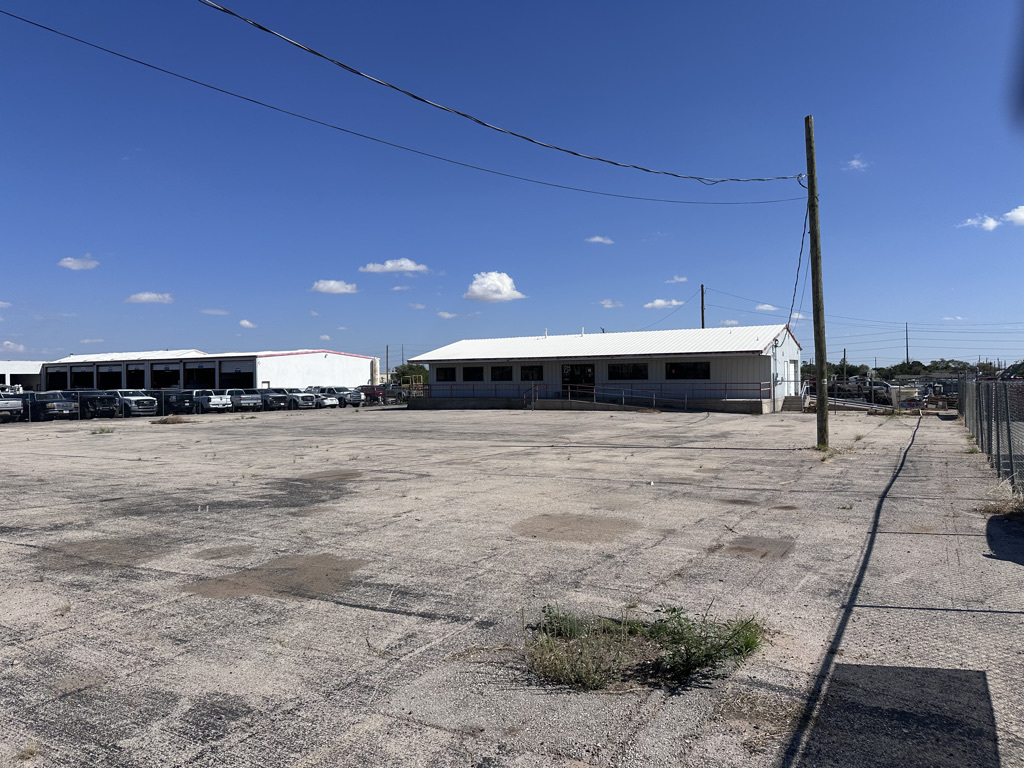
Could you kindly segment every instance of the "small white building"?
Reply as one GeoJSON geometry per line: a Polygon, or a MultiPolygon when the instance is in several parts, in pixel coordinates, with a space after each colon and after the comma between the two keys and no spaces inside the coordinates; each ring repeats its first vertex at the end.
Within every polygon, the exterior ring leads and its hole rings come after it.
{"type": "Polygon", "coordinates": [[[0,386],[20,386],[26,389],[38,389],[40,382],[40,373],[45,361],[0,361],[0,386]]]}
{"type": "Polygon", "coordinates": [[[415,357],[408,362],[429,365],[430,377],[429,397],[415,404],[420,407],[521,407],[525,400],[568,400],[645,405],[767,412],[777,409],[786,395],[798,395],[801,347],[787,325],[668,330],[464,340],[415,357]]]}
{"type": "Polygon", "coordinates": [[[172,350],[118,353],[73,355],[42,365],[42,384],[44,389],[90,388],[109,389],[197,389],[328,386],[359,386],[372,382],[379,368],[379,358],[321,349],[292,351],[208,354],[197,350],[172,350]]]}

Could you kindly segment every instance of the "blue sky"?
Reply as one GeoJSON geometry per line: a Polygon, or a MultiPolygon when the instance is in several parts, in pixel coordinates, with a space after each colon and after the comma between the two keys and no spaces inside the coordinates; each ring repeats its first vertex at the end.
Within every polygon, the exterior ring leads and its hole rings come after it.
{"type": "MultiPolygon", "coordinates": [[[[785,323],[794,293],[807,193],[793,180],[709,185],[580,159],[478,126],[336,67],[195,0],[165,3],[0,0],[0,9],[251,99],[418,151],[538,181],[625,196],[709,203],[791,200],[757,205],[691,205],[588,194],[498,176],[404,151],[238,100],[0,15],[3,95],[0,206],[0,359],[52,359],[72,353],[194,348],[209,351],[327,348],[400,360],[463,338],[700,326],[699,286],[707,285],[707,326],[785,323]]],[[[829,359],[886,364],[903,359],[905,322],[914,360],[1024,358],[1024,318],[1019,297],[1024,236],[1024,123],[1013,118],[1021,12],[1015,3],[765,2],[357,3],[223,0],[227,7],[350,66],[435,101],[544,142],[646,168],[714,178],[790,176],[805,171],[803,117],[815,119],[829,359]]],[[[794,332],[812,357],[811,292],[802,269],[796,293],[794,332]]]]}

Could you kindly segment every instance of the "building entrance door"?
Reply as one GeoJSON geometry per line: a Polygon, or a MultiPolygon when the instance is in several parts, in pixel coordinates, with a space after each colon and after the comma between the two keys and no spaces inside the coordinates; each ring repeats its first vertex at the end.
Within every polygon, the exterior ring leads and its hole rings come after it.
{"type": "Polygon", "coordinates": [[[595,366],[591,363],[579,363],[575,364],[562,364],[562,396],[568,398],[592,398],[594,394],[595,374],[595,366]]]}

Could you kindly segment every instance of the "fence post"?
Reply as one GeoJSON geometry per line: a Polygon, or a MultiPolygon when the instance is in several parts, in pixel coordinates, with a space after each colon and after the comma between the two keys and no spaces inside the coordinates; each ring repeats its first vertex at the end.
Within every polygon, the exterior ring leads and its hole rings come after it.
{"type": "Polygon", "coordinates": [[[1007,447],[1011,485],[1016,491],[1017,483],[1015,461],[1013,446],[1012,421],[1010,410],[1009,390],[1010,382],[1003,382],[1004,403],[1007,429],[1007,447]]]}

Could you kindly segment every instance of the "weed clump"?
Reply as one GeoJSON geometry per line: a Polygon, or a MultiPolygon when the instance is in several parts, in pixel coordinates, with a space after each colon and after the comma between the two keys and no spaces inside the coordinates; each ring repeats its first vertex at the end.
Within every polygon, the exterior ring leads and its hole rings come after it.
{"type": "Polygon", "coordinates": [[[190,423],[195,421],[179,414],[162,417],[149,423],[154,424],[175,424],[190,423]]]}
{"type": "Polygon", "coordinates": [[[762,625],[751,616],[725,621],[712,619],[706,614],[695,617],[676,607],[661,608],[655,620],[642,620],[624,615],[618,619],[581,615],[549,604],[542,609],[540,621],[525,640],[524,654],[528,666],[536,675],[553,682],[583,690],[593,690],[623,685],[629,682],[651,685],[682,685],[696,675],[715,673],[727,663],[741,661],[763,644],[766,634],[762,625]]]}

